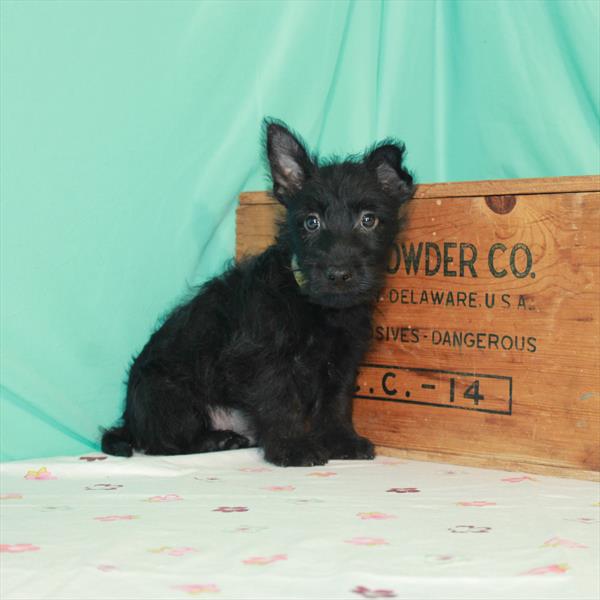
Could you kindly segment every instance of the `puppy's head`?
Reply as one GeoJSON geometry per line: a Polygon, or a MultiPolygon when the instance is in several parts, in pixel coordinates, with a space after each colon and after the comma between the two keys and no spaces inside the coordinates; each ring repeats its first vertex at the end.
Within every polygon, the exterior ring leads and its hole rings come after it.
{"type": "Polygon", "coordinates": [[[286,207],[286,217],[280,231],[280,239],[290,246],[299,285],[312,302],[330,307],[342,308],[373,301],[383,281],[387,256],[399,228],[398,208],[414,193],[413,178],[403,165],[404,145],[390,140],[378,144],[359,157],[351,157],[342,161],[320,161],[310,156],[301,140],[279,121],[267,120],[266,125],[266,148],[273,185],[273,196],[286,207]]]}

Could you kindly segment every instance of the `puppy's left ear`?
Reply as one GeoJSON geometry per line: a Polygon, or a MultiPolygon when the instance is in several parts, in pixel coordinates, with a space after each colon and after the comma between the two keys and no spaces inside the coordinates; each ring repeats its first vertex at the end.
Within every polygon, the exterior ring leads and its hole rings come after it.
{"type": "Polygon", "coordinates": [[[387,193],[397,198],[401,203],[409,199],[414,192],[415,188],[412,175],[403,165],[403,160],[405,152],[405,148],[404,144],[395,142],[390,140],[387,140],[378,145],[365,155],[365,164],[370,170],[374,172],[381,186],[387,193]]]}
{"type": "Polygon", "coordinates": [[[273,192],[275,196],[282,204],[287,205],[288,199],[301,189],[313,168],[313,164],[304,146],[298,138],[292,134],[283,122],[272,119],[265,119],[266,131],[266,150],[273,183],[273,192]]]}

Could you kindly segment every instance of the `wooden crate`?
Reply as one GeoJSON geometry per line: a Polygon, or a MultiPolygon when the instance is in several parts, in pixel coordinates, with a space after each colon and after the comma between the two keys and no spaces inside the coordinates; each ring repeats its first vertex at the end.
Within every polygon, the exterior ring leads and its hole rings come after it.
{"type": "MultiPolygon", "coordinates": [[[[372,349],[365,358],[357,382],[354,415],[356,429],[376,443],[381,454],[600,480],[600,176],[422,184],[407,209],[408,226],[397,240],[388,265],[389,274],[377,308],[372,349]]],[[[275,216],[282,208],[264,192],[242,193],[237,215],[237,257],[262,251],[272,240],[275,216]]]]}

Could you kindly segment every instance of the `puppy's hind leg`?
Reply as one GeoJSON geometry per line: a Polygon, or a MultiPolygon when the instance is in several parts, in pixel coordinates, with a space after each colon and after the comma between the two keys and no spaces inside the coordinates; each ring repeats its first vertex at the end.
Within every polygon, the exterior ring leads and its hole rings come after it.
{"type": "Polygon", "coordinates": [[[252,446],[251,440],[247,437],[230,430],[213,430],[200,432],[197,439],[190,446],[189,453],[199,453],[226,450],[247,448],[252,446]]]}
{"type": "Polygon", "coordinates": [[[164,369],[159,369],[150,363],[141,367],[133,365],[128,385],[126,408],[123,419],[125,428],[130,434],[134,448],[148,455],[166,455],[189,454],[203,451],[200,441],[211,429],[209,416],[206,408],[199,403],[196,396],[183,377],[178,377],[171,372],[167,376],[164,369]]]}
{"type": "Polygon", "coordinates": [[[192,454],[244,448],[253,446],[248,438],[233,431],[227,430],[218,431],[206,430],[199,430],[195,439],[183,444],[174,445],[170,444],[159,444],[148,447],[144,453],[148,455],[163,455],[192,454]]]}
{"type": "Polygon", "coordinates": [[[131,433],[132,445],[137,449],[149,455],[170,455],[200,453],[250,447],[254,442],[251,429],[241,412],[227,408],[208,406],[203,399],[199,398],[199,391],[190,388],[189,383],[184,377],[178,377],[171,371],[167,377],[165,373],[147,366],[133,369],[129,381],[127,402],[124,417],[124,429],[131,433]]]}
{"type": "Polygon", "coordinates": [[[223,450],[246,448],[255,446],[255,433],[249,419],[242,411],[225,407],[211,406],[207,411],[210,424],[210,430],[200,432],[194,443],[197,452],[207,452],[223,450]]]}

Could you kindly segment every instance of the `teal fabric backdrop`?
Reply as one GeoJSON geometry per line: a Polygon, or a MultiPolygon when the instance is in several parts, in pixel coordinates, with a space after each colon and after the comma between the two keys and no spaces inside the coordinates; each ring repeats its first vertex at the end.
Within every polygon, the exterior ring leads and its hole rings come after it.
{"type": "Polygon", "coordinates": [[[393,135],[407,141],[410,165],[421,182],[591,174],[599,172],[599,3],[592,1],[386,1],[194,2],[190,1],[44,2],[1,1],[1,272],[2,459],[78,453],[98,448],[98,426],[111,424],[120,412],[125,374],[131,356],[141,349],[158,318],[199,283],[221,270],[234,249],[234,212],[239,191],[266,188],[259,144],[261,118],[269,114],[286,120],[323,153],[357,152],[378,138],[393,135]]]}

